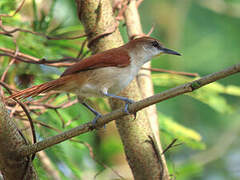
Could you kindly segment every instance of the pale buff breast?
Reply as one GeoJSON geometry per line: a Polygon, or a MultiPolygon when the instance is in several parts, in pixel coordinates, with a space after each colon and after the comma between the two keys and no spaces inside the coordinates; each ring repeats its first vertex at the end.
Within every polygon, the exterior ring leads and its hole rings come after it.
{"type": "Polygon", "coordinates": [[[77,94],[84,97],[101,97],[103,96],[103,92],[106,93],[117,94],[125,88],[134,78],[137,74],[138,70],[137,68],[130,66],[128,66],[123,68],[115,67],[106,67],[92,70],[84,72],[79,73],[78,76],[84,77],[85,80],[80,82],[76,81],[73,82],[77,83],[75,85],[76,88],[73,93],[77,94]],[[83,84],[81,83],[84,82],[83,84]]]}

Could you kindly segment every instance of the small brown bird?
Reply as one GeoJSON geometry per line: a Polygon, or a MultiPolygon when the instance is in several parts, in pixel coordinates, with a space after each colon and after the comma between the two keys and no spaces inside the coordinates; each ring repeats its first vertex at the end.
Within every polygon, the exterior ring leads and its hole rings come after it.
{"type": "Polygon", "coordinates": [[[15,98],[19,99],[36,96],[43,92],[54,90],[73,93],[78,95],[82,100],[82,104],[95,114],[96,116],[93,121],[94,125],[101,114],[84,102],[84,99],[90,97],[110,97],[125,101],[125,112],[128,113],[128,104],[134,103],[133,101],[125,97],[115,95],[120,92],[135,78],[143,64],[151,60],[152,57],[163,54],[181,55],[177,52],[166,48],[156,39],[149,37],[142,37],[133,40],[122,46],[105,51],[91,56],[84,59],[65,70],[65,71],[58,79],[38,85],[26,89],[18,92],[8,97],[8,98],[15,98]]]}

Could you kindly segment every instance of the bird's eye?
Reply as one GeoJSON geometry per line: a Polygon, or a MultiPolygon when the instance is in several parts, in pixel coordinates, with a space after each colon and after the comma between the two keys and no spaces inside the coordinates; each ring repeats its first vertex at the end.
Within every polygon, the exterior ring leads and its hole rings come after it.
{"type": "Polygon", "coordinates": [[[153,46],[157,48],[161,47],[160,46],[158,42],[157,41],[153,41],[152,43],[152,47],[153,46]]]}

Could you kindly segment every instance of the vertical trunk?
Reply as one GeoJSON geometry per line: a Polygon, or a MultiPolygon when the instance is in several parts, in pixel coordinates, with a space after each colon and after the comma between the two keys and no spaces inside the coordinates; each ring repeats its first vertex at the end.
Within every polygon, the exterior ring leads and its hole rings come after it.
{"type": "MultiPolygon", "coordinates": [[[[130,38],[138,35],[142,35],[143,33],[137,6],[136,1],[137,0],[131,0],[124,14],[127,28],[128,35],[130,38]]],[[[141,70],[140,71],[137,77],[137,83],[140,89],[143,98],[146,98],[153,95],[154,93],[153,89],[153,85],[151,75],[151,71],[141,70]]],[[[160,143],[159,132],[159,126],[157,112],[156,105],[153,105],[146,108],[147,116],[151,126],[154,135],[157,143],[158,148],[162,153],[161,141],[160,143]]],[[[166,162],[164,155],[162,155],[161,158],[163,163],[162,164],[164,171],[164,178],[162,179],[166,180],[170,179],[166,162]]],[[[151,67],[151,63],[149,62],[142,67],[150,68],[151,67]]]]}
{"type": "MultiPolygon", "coordinates": [[[[123,143],[126,156],[129,164],[134,175],[135,179],[159,179],[163,176],[161,163],[158,159],[152,144],[149,143],[149,136],[153,137],[153,133],[145,111],[141,111],[137,113],[137,117],[134,121],[132,116],[127,116],[116,120],[116,124],[121,137],[123,143]]],[[[116,22],[113,14],[111,5],[110,0],[76,0],[78,8],[79,17],[85,27],[85,31],[88,35],[88,39],[90,40],[90,48],[94,53],[106,50],[112,48],[117,47],[123,44],[118,28],[116,28],[116,22]]],[[[125,90],[121,95],[128,97],[135,100],[140,100],[141,96],[140,92],[135,79],[125,90]]],[[[118,101],[112,100],[111,103],[113,109],[123,107],[123,103],[118,101]]]]}
{"type": "Polygon", "coordinates": [[[26,146],[26,143],[21,135],[14,122],[9,116],[4,103],[1,97],[0,98],[0,151],[0,170],[5,180],[27,179],[28,180],[37,179],[37,177],[34,169],[32,165],[31,157],[18,157],[16,152],[18,148],[19,150],[22,146],[26,146]]]}

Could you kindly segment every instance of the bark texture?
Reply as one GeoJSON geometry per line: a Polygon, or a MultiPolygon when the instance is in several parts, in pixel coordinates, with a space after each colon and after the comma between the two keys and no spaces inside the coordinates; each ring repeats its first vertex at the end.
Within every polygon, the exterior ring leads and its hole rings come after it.
{"type": "Polygon", "coordinates": [[[0,170],[5,180],[14,180],[18,179],[20,180],[24,179],[26,180],[37,179],[37,177],[34,169],[32,165],[32,161],[30,157],[23,157],[18,155],[17,150],[21,148],[26,146],[26,142],[25,141],[21,135],[14,122],[9,116],[4,103],[1,97],[0,98],[0,152],[0,170]]]}

